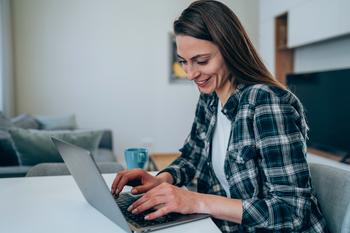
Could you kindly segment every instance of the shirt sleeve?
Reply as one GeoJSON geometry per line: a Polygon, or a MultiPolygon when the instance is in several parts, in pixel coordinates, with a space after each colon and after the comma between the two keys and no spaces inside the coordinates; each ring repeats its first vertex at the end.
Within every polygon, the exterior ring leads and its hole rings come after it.
{"type": "Polygon", "coordinates": [[[262,178],[262,184],[265,188],[264,198],[255,198],[243,200],[243,213],[242,224],[251,227],[268,229],[273,230],[283,230],[297,232],[301,231],[300,226],[307,226],[306,221],[309,221],[311,201],[310,202],[311,191],[308,166],[306,160],[306,138],[307,126],[301,104],[296,100],[292,105],[290,100],[288,101],[284,100],[271,94],[267,94],[264,96],[260,96],[263,101],[255,106],[253,122],[253,129],[257,150],[261,159],[260,166],[262,178]]]}
{"type": "Polygon", "coordinates": [[[189,184],[194,178],[198,169],[197,168],[200,161],[201,155],[201,149],[205,146],[203,141],[205,132],[199,131],[200,125],[204,124],[205,118],[205,110],[202,108],[204,107],[200,99],[197,105],[195,117],[190,133],[186,139],[184,144],[182,148],[180,149],[181,155],[175,160],[166,168],[158,173],[158,175],[164,172],[169,172],[172,176],[174,181],[173,185],[181,186],[189,184]]]}

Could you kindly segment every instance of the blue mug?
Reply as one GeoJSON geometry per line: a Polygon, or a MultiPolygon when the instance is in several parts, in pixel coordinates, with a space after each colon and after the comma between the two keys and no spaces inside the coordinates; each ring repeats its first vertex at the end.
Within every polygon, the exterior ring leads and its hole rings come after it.
{"type": "Polygon", "coordinates": [[[124,151],[124,153],[126,164],[128,169],[132,169],[139,168],[144,169],[146,163],[148,159],[148,150],[145,148],[129,148],[124,151]]]}

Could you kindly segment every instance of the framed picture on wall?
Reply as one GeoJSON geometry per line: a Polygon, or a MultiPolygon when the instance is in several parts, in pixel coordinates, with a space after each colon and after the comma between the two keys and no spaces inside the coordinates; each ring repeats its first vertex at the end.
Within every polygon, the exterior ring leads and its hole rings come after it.
{"type": "Polygon", "coordinates": [[[171,55],[170,60],[170,83],[176,83],[180,82],[185,83],[189,83],[189,80],[187,80],[187,76],[181,65],[177,62],[177,58],[176,45],[175,38],[174,34],[170,33],[170,57],[171,55]]]}

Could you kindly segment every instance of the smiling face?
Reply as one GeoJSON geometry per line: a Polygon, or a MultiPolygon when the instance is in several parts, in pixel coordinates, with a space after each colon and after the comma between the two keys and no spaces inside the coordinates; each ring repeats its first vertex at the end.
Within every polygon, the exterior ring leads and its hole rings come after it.
{"type": "Polygon", "coordinates": [[[234,87],[228,79],[228,75],[229,73],[218,47],[210,41],[198,39],[193,37],[182,35],[177,35],[176,38],[178,61],[182,66],[187,75],[187,79],[194,81],[200,92],[208,94],[215,91],[219,97],[223,105],[231,93],[234,87]]]}

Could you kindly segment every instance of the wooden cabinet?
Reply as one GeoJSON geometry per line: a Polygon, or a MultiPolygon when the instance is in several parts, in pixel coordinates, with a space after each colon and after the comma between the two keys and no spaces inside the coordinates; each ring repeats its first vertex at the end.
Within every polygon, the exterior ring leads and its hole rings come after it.
{"type": "Polygon", "coordinates": [[[150,164],[152,168],[149,170],[155,170],[159,171],[165,168],[173,161],[178,157],[180,156],[180,152],[175,152],[173,153],[154,153],[150,154],[150,164]]]}
{"type": "Polygon", "coordinates": [[[294,66],[294,51],[287,46],[288,42],[288,14],[286,13],[275,18],[275,76],[281,83],[286,84],[286,75],[293,72],[294,66]]]}
{"type": "MultiPolygon", "coordinates": [[[[335,0],[331,1],[327,0],[303,0],[287,9],[285,13],[279,15],[274,18],[275,32],[275,75],[278,80],[286,85],[286,75],[294,72],[294,56],[295,50],[302,46],[306,46],[318,42],[345,35],[350,33],[350,0],[335,0]]],[[[329,153],[309,148],[309,151],[316,155],[318,155],[330,159],[347,163],[350,163],[350,155],[342,160],[342,157],[329,153]]],[[[315,50],[319,46],[311,46],[306,50],[304,47],[301,51],[306,51],[310,54],[313,53],[318,54],[315,50]]],[[[299,51],[299,57],[300,59],[300,49],[299,51]]]]}

